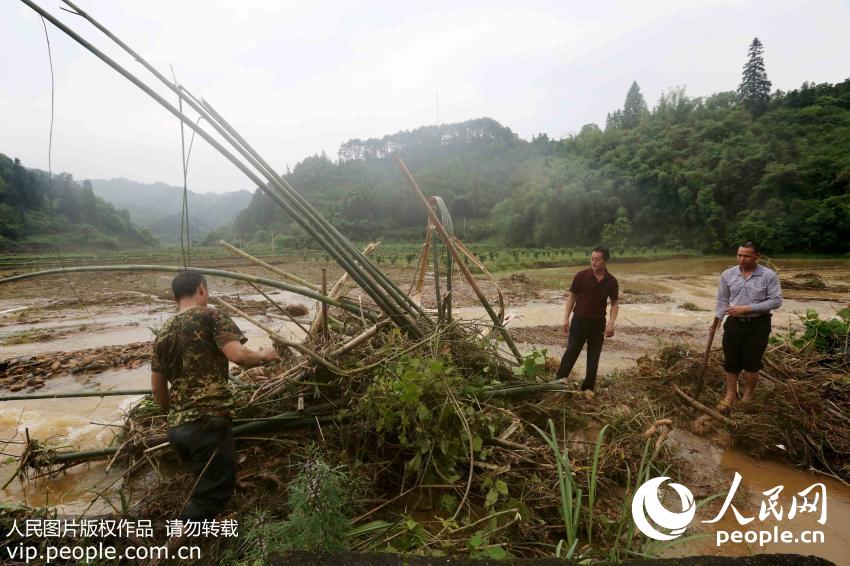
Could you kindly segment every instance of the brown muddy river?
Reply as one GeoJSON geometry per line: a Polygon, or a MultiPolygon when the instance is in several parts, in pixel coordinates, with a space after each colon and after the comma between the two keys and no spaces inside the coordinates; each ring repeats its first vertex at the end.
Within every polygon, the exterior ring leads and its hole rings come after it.
{"type": "MultiPolygon", "coordinates": [[[[637,358],[672,340],[681,340],[703,349],[712,315],[718,273],[732,264],[735,258],[686,258],[653,262],[609,263],[610,271],[619,278],[623,300],[614,338],[606,340],[600,366],[600,374],[632,366],[637,358]]],[[[739,452],[711,446],[701,450],[685,445],[700,465],[729,485],[735,470],[742,474],[747,511],[756,515],[765,491],[782,484],[782,499],[788,507],[792,495],[815,483],[824,482],[828,495],[828,518],[825,525],[813,524],[813,517],[798,516],[793,522],[765,521],[763,528],[823,530],[825,542],[816,544],[728,544],[716,547],[714,531],[737,528],[731,513],[709,529],[702,525],[709,537],[665,549],[664,555],[720,554],[731,555],[772,552],[791,552],[821,556],[840,564],[850,564],[850,488],[840,482],[777,462],[757,461],[739,452]]],[[[46,298],[31,288],[0,287],[0,360],[58,351],[65,352],[151,340],[151,327],[158,327],[173,311],[168,302],[160,300],[116,306],[108,302],[90,304],[96,321],[92,322],[79,307],[44,308],[46,298]],[[56,332],[39,341],[21,339],[34,331],[56,332]]],[[[108,446],[123,423],[122,411],[138,400],[139,396],[45,400],[7,401],[0,403],[0,439],[6,459],[0,467],[0,482],[4,483],[15,470],[14,454],[19,454],[25,429],[32,438],[83,449],[108,446]]],[[[23,483],[16,480],[0,492],[0,503],[55,506],[60,514],[106,513],[111,507],[97,494],[108,487],[107,495],[120,487],[119,471],[105,472],[105,461],[75,467],[56,479],[42,478],[23,483]]],[[[529,270],[522,273],[539,286],[537,292],[506,306],[512,329],[529,328],[531,337],[519,346],[524,350],[546,347],[550,356],[560,358],[564,348],[556,330],[563,317],[563,291],[579,267],[529,270]],[[541,328],[549,338],[535,341],[541,328]]],[[[774,332],[786,332],[797,320],[797,314],[812,309],[827,318],[848,305],[850,294],[830,292],[829,286],[850,286],[850,260],[777,260],[782,278],[816,270],[827,284],[827,290],[785,291],[785,303],[774,319],[774,332]]],[[[85,377],[68,374],[48,379],[38,393],[148,388],[150,368],[145,364],[135,369],[113,369],[85,377]]],[[[249,336],[251,346],[269,344],[266,334],[242,320],[236,321],[249,336]]],[[[300,331],[290,323],[258,315],[281,333],[300,339],[300,331]]],[[[469,319],[486,319],[482,307],[463,306],[455,308],[456,315],[469,319]]],[[[160,279],[139,283],[140,295],[163,288],[160,279]]],[[[314,308],[307,299],[273,292],[284,303],[296,302],[314,308]]],[[[232,285],[212,282],[213,292],[233,293],[232,285]]],[[[584,375],[584,353],[573,372],[574,380],[584,375]]],[[[243,292],[242,298],[262,299],[243,292]]]]}

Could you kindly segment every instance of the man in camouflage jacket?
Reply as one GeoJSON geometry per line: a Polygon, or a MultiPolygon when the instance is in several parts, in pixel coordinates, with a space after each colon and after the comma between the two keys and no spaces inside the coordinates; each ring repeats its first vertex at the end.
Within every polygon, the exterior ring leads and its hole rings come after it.
{"type": "Polygon", "coordinates": [[[200,475],[186,508],[181,512],[180,520],[214,519],[223,510],[231,497],[235,486],[235,451],[231,420],[234,415],[234,400],[228,385],[229,360],[245,367],[279,358],[274,348],[256,351],[243,346],[247,339],[227,314],[207,306],[209,295],[206,281],[202,274],[188,271],[179,274],[172,280],[172,290],[180,312],[165,323],[155,339],[151,364],[151,382],[153,396],[162,408],[168,410],[168,439],[182,459],[189,462],[195,475],[200,475]]]}

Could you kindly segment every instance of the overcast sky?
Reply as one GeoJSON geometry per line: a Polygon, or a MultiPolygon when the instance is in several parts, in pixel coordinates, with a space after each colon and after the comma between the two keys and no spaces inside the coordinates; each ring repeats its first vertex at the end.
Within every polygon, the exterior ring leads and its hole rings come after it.
{"type": "MultiPolygon", "coordinates": [[[[439,92],[439,120],[445,124],[489,115],[527,139],[542,131],[558,139],[593,121],[603,126],[606,113],[620,107],[632,80],[637,80],[651,108],[666,88],[685,85],[691,97],[736,88],[749,43],[755,35],[764,42],[766,69],[775,89],[792,90],[804,81],[839,82],[850,76],[850,1],[740,0],[610,2],[525,0],[512,2],[437,0],[406,2],[239,0],[76,0],[80,5],[168,75],[171,64],[180,82],[213,104],[280,171],[323,149],[334,158],[340,144],[348,139],[374,137],[436,123],[439,92]]],[[[147,96],[48,23],[56,77],[53,170],[70,172],[78,179],[119,177],[181,185],[179,123],[147,96]]],[[[38,15],[16,0],[1,0],[0,5],[0,150],[32,167],[47,169],[50,98],[50,76],[43,28],[38,15]]],[[[248,180],[200,139],[191,158],[189,188],[198,192],[253,189],[248,180]]],[[[139,75],[149,76],[82,19],[59,10],[59,0],[35,0],[139,75]]]]}

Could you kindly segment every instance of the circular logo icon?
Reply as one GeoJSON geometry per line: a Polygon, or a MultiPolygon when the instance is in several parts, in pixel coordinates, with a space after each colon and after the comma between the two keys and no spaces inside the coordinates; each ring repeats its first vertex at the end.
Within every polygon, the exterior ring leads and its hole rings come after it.
{"type": "Polygon", "coordinates": [[[659,499],[658,491],[662,484],[671,478],[665,477],[656,477],[645,482],[636,492],[632,501],[632,515],[636,525],[642,533],[651,538],[662,541],[673,540],[682,534],[695,516],[696,509],[692,492],[686,487],[677,483],[669,483],[670,487],[674,489],[680,497],[682,512],[672,512],[663,507],[659,499]],[[651,524],[650,520],[659,527],[669,530],[669,534],[661,532],[651,524]]]}

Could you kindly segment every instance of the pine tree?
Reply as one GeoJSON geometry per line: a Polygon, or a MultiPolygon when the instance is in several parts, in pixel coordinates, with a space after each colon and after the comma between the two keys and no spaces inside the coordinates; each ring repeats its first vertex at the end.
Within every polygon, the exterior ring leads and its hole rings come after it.
{"type": "Polygon", "coordinates": [[[633,82],[626,96],[622,116],[622,128],[633,128],[637,126],[644,117],[648,115],[648,108],[644,98],[636,81],[633,82]]]}
{"type": "Polygon", "coordinates": [[[737,91],[740,98],[747,109],[755,116],[762,114],[767,108],[770,96],[771,83],[767,77],[763,57],[764,47],[756,36],[750,45],[748,62],[743,67],[742,79],[737,91]]]}
{"type": "Polygon", "coordinates": [[[606,117],[606,125],[605,130],[608,131],[620,129],[622,126],[622,110],[617,110],[612,113],[608,113],[606,117]]]}

